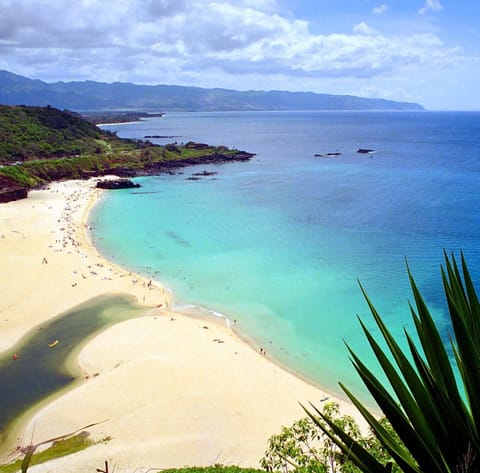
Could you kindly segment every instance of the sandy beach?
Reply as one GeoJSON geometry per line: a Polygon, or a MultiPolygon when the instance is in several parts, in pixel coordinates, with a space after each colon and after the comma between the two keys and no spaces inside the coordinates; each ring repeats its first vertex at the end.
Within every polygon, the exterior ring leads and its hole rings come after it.
{"type": "MultiPolygon", "coordinates": [[[[175,301],[169,291],[157,283],[128,272],[101,257],[88,239],[87,216],[100,194],[92,181],[69,181],[51,184],[48,189],[32,191],[28,199],[0,205],[0,352],[6,351],[32,328],[68,309],[101,294],[122,293],[134,295],[145,308],[145,316],[120,323],[104,331],[85,346],[78,355],[78,365],[86,377],[76,387],[41,408],[22,428],[15,440],[16,445],[23,446],[34,443],[72,431],[95,422],[106,421],[89,430],[93,439],[112,438],[79,453],[32,468],[36,472],[95,471],[107,460],[116,473],[189,465],[232,464],[256,467],[266,448],[268,437],[304,414],[298,402],[321,405],[320,400],[331,395],[284,370],[242,340],[220,319],[200,319],[168,311],[175,301]]],[[[342,412],[359,416],[349,403],[340,401],[342,412]]],[[[1,460],[6,460],[10,451],[0,453],[1,460]]]]}

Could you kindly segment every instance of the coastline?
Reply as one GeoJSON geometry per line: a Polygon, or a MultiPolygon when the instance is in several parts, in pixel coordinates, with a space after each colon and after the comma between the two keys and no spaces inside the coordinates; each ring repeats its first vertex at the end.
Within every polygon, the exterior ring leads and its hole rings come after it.
{"type": "MultiPolygon", "coordinates": [[[[88,180],[51,183],[48,189],[31,192],[29,199],[0,205],[2,273],[0,277],[3,305],[0,309],[0,351],[4,352],[31,328],[88,299],[106,293],[132,294],[145,309],[145,316],[114,325],[87,342],[78,355],[77,364],[88,377],[41,407],[20,430],[16,443],[21,446],[29,444],[33,434],[36,442],[75,430],[93,422],[107,421],[89,430],[93,439],[113,438],[76,454],[34,467],[36,471],[81,471],[102,466],[107,459],[117,472],[188,465],[207,465],[217,463],[257,466],[265,450],[268,438],[304,414],[298,402],[319,404],[325,396],[340,403],[342,411],[360,420],[359,415],[350,403],[340,400],[282,368],[259,352],[218,317],[196,317],[167,309],[173,302],[173,295],[160,284],[129,272],[102,257],[89,240],[87,222],[89,213],[101,194],[88,180]]],[[[3,460],[9,452],[1,452],[3,460]]]]}

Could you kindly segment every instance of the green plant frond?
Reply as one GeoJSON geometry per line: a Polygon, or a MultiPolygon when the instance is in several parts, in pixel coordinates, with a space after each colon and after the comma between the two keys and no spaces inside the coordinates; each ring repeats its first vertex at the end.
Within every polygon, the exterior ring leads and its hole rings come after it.
{"type": "Polygon", "coordinates": [[[30,446],[22,462],[21,467],[21,471],[22,473],[26,473],[27,472],[34,453],[36,448],[35,446],[30,446]]]}
{"type": "MultiPolygon", "coordinates": [[[[430,427],[435,430],[440,428],[439,424],[445,411],[446,406],[439,406],[434,402],[433,395],[438,391],[442,391],[442,399],[448,400],[448,409],[459,413],[463,423],[465,419],[466,407],[458,388],[449,359],[443,346],[436,346],[433,343],[428,350],[432,350],[427,360],[432,358],[436,352],[442,361],[430,364],[424,360],[411,337],[405,329],[406,339],[417,370],[427,393],[425,400],[420,406],[425,414],[430,423],[430,427]],[[432,370],[432,364],[438,368],[432,370]],[[438,367],[443,366],[443,373],[438,367]],[[434,383],[434,392],[431,384],[434,383]],[[446,372],[447,376],[443,376],[446,372]]],[[[425,331],[421,337],[428,338],[428,330],[415,319],[415,324],[417,328],[417,333],[425,331]]],[[[435,338],[438,333],[436,329],[431,338],[435,338]]],[[[415,396],[420,405],[421,398],[415,396]]],[[[449,435],[443,428],[444,435],[449,435]]],[[[442,343],[439,337],[437,342],[442,343]]]]}
{"type": "MultiPolygon", "coordinates": [[[[411,471],[422,471],[421,467],[427,465],[427,471],[442,471],[438,469],[438,462],[439,458],[431,456],[427,453],[425,456],[426,449],[416,453],[418,456],[412,456],[409,452],[413,453],[411,448],[401,444],[390,432],[386,430],[383,426],[358,399],[341,383],[339,383],[342,389],[346,394],[365,419],[377,438],[404,472],[411,471]],[[422,460],[422,465],[417,461],[420,457],[422,460]]],[[[391,424],[397,435],[401,438],[399,430],[394,427],[393,422],[391,424]]],[[[417,442],[421,444],[421,438],[417,438],[417,442]]]]}
{"type": "Polygon", "coordinates": [[[472,431],[470,415],[463,401],[457,402],[445,391],[438,384],[414,346],[412,340],[409,339],[413,356],[424,381],[426,387],[430,394],[432,405],[436,406],[437,414],[433,417],[428,418],[432,432],[435,432],[435,437],[441,451],[450,456],[450,462],[459,456],[463,450],[465,444],[469,442],[472,431]]]}
{"type": "MultiPolygon", "coordinates": [[[[312,404],[311,405],[317,415],[313,414],[301,404],[301,406],[307,414],[312,420],[342,451],[351,460],[363,471],[371,473],[387,473],[386,467],[382,464],[341,428],[321,412],[312,404]]],[[[420,473],[415,470],[410,473],[420,473]]]]}
{"type": "MultiPolygon", "coordinates": [[[[462,317],[463,321],[468,328],[470,334],[476,345],[480,345],[480,305],[468,269],[462,253],[462,267],[465,290],[464,290],[461,277],[454,258],[452,257],[456,269],[455,273],[456,277],[454,280],[451,276],[447,281],[442,267],[442,273],[444,285],[447,295],[448,302],[456,303],[459,310],[458,303],[462,301],[462,307],[467,311],[457,313],[462,317]],[[459,292],[464,297],[458,298],[459,292]]],[[[449,264],[448,259],[446,264],[449,264]]]]}
{"type": "MultiPolygon", "coordinates": [[[[430,401],[434,406],[433,414],[437,417],[442,415],[445,410],[454,413],[455,422],[463,423],[466,428],[466,420],[468,412],[464,401],[458,392],[458,389],[449,391],[444,389],[443,384],[439,383],[437,378],[419,352],[414,342],[410,336],[406,334],[407,341],[415,364],[429,397],[430,401]]],[[[448,426],[444,433],[448,434],[448,426]]]]}
{"type": "Polygon", "coordinates": [[[452,263],[448,259],[446,260],[447,274],[442,266],[441,271],[442,279],[452,322],[455,333],[457,344],[459,340],[457,332],[457,325],[460,321],[467,327],[469,333],[479,322],[468,316],[473,314],[470,309],[470,305],[462,283],[462,279],[455,260],[452,255],[452,263]]]}
{"type": "MultiPolygon", "coordinates": [[[[401,371],[405,378],[406,382],[399,376],[397,371],[387,357],[373,337],[360,320],[361,325],[371,347],[381,367],[388,379],[396,395],[406,417],[413,426],[417,432],[425,438],[429,438],[430,443],[434,444],[434,439],[430,434],[430,427],[425,418],[426,414],[430,414],[434,419],[438,412],[429,412],[432,410],[431,399],[410,363],[395,343],[393,348],[399,351],[395,357],[398,361],[401,371]]],[[[348,348],[358,366],[359,361],[353,352],[348,348]]]]}
{"type": "MultiPolygon", "coordinates": [[[[449,358],[437,329],[422,300],[422,310],[419,309],[421,324],[414,318],[416,327],[429,364],[429,368],[438,385],[443,384],[443,396],[451,402],[450,409],[454,410],[462,418],[466,429],[475,434],[478,440],[479,424],[472,425],[469,419],[480,419],[480,341],[473,338],[478,331],[480,320],[478,309],[478,300],[464,259],[462,254],[462,262],[464,277],[468,283],[467,291],[463,287],[460,272],[454,256],[449,260],[445,253],[448,278],[442,266],[441,271],[444,288],[447,299],[451,320],[458,346],[458,350],[452,345],[457,352],[455,357],[457,366],[461,375],[470,410],[467,410],[453,372],[452,364],[449,358]]],[[[422,299],[410,273],[409,274],[413,290],[416,295],[416,300],[422,299]]]]}
{"type": "MultiPolygon", "coordinates": [[[[435,442],[435,439],[431,431],[425,431],[426,427],[417,429],[413,426],[408,418],[400,407],[386,390],[381,383],[361,361],[352,353],[355,368],[359,374],[363,382],[394,429],[407,448],[415,458],[422,458],[422,463],[426,463],[431,466],[439,455],[438,448],[435,442]]],[[[352,401],[363,414],[369,411],[357,404],[356,399],[351,398],[352,401]]],[[[347,389],[341,385],[346,394],[350,397],[347,389]]],[[[373,429],[375,425],[371,425],[373,429]]]]}
{"type": "Polygon", "coordinates": [[[463,283],[463,281],[455,256],[452,254],[450,259],[444,252],[445,258],[445,263],[447,270],[449,285],[456,297],[458,302],[468,305],[468,299],[463,283]]]}
{"type": "Polygon", "coordinates": [[[447,353],[437,328],[427,307],[409,270],[408,274],[417,309],[416,313],[411,306],[412,315],[415,314],[413,318],[423,351],[428,362],[429,367],[438,381],[442,384],[444,390],[458,393],[458,389],[452,367],[447,353]]]}
{"type": "MultiPolygon", "coordinates": [[[[399,378],[396,372],[383,352],[360,320],[364,332],[383,370],[387,376],[405,411],[410,420],[417,430],[422,433],[427,438],[429,430],[425,420],[425,415],[429,415],[432,418],[442,414],[431,410],[435,407],[431,404],[431,399],[416,371],[415,371],[410,362],[389,331],[386,327],[378,313],[366,294],[362,286],[360,286],[370,308],[376,322],[404,378],[405,383],[399,378]],[[412,395],[416,401],[412,403],[412,395]],[[408,386],[409,391],[405,388],[408,386]]],[[[433,436],[431,439],[433,443],[433,436]]]]}
{"type": "MultiPolygon", "coordinates": [[[[468,428],[470,433],[470,437],[475,445],[478,451],[480,451],[480,434],[479,436],[480,428],[480,418],[472,414],[475,412],[475,406],[471,406],[470,402],[469,402],[470,410],[465,409],[467,415],[469,419],[468,424],[468,428]]],[[[457,366],[459,370],[462,379],[468,379],[468,374],[456,347],[452,342],[453,351],[457,366]]],[[[467,395],[467,401],[469,401],[468,393],[467,395]]]]}
{"type": "Polygon", "coordinates": [[[449,309],[451,321],[454,329],[457,354],[457,362],[467,398],[468,403],[470,407],[472,416],[477,421],[477,434],[478,432],[478,424],[480,417],[480,348],[479,341],[474,338],[475,334],[478,315],[469,311],[467,303],[460,304],[456,299],[452,289],[452,281],[448,281],[444,273],[442,273],[449,309]]]}
{"type": "MultiPolygon", "coordinates": [[[[415,391],[421,387],[421,384],[416,373],[412,367],[410,362],[401,349],[383,322],[376,309],[368,297],[362,285],[360,283],[360,287],[376,323],[381,332],[381,333],[403,376],[411,382],[411,387],[412,391],[415,391]]],[[[361,320],[359,319],[363,329],[369,340],[374,340],[371,336],[361,320]]]]}
{"type": "Polygon", "coordinates": [[[463,273],[465,286],[472,313],[476,316],[472,318],[472,326],[475,340],[480,344],[480,304],[465,260],[463,253],[461,253],[461,257],[462,271],[463,273]]]}

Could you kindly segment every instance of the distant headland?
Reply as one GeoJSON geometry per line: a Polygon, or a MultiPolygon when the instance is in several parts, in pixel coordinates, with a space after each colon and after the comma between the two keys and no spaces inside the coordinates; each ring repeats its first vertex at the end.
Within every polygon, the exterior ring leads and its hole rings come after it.
{"type": "Polygon", "coordinates": [[[140,85],[129,83],[104,83],[92,81],[59,82],[49,83],[39,80],[34,80],[6,71],[0,71],[0,103],[11,105],[26,105],[45,106],[50,105],[57,108],[79,111],[127,110],[142,111],[271,111],[318,110],[390,110],[394,111],[415,110],[424,110],[420,104],[406,102],[400,102],[378,98],[367,98],[348,95],[334,95],[309,92],[269,91],[252,90],[248,91],[240,91],[216,88],[210,89],[172,85],[140,85]]]}
{"type": "Polygon", "coordinates": [[[184,144],[173,143],[163,146],[155,145],[149,141],[126,139],[121,139],[114,133],[102,130],[76,113],[51,107],[5,106],[0,104],[0,187],[0,203],[27,197],[28,190],[42,186],[52,181],[95,177],[109,174],[125,177],[166,173],[173,174],[177,168],[198,164],[221,163],[235,161],[246,161],[252,158],[254,154],[222,146],[212,146],[202,143],[189,142],[184,144]]]}

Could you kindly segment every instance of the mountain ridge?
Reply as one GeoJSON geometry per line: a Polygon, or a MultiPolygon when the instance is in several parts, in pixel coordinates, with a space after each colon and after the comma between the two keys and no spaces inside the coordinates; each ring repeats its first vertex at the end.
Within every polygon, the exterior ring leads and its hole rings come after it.
{"type": "Polygon", "coordinates": [[[401,102],[378,98],[368,98],[346,95],[321,94],[312,92],[294,92],[278,90],[263,91],[259,90],[240,91],[222,88],[204,88],[192,86],[168,85],[147,85],[124,82],[105,83],[89,80],[85,81],[57,82],[49,83],[36,79],[32,79],[3,70],[0,73],[0,103],[8,105],[52,106],[58,108],[65,108],[76,111],[111,110],[129,109],[134,110],[191,111],[264,111],[329,110],[425,110],[421,105],[410,102],[401,102]]]}

